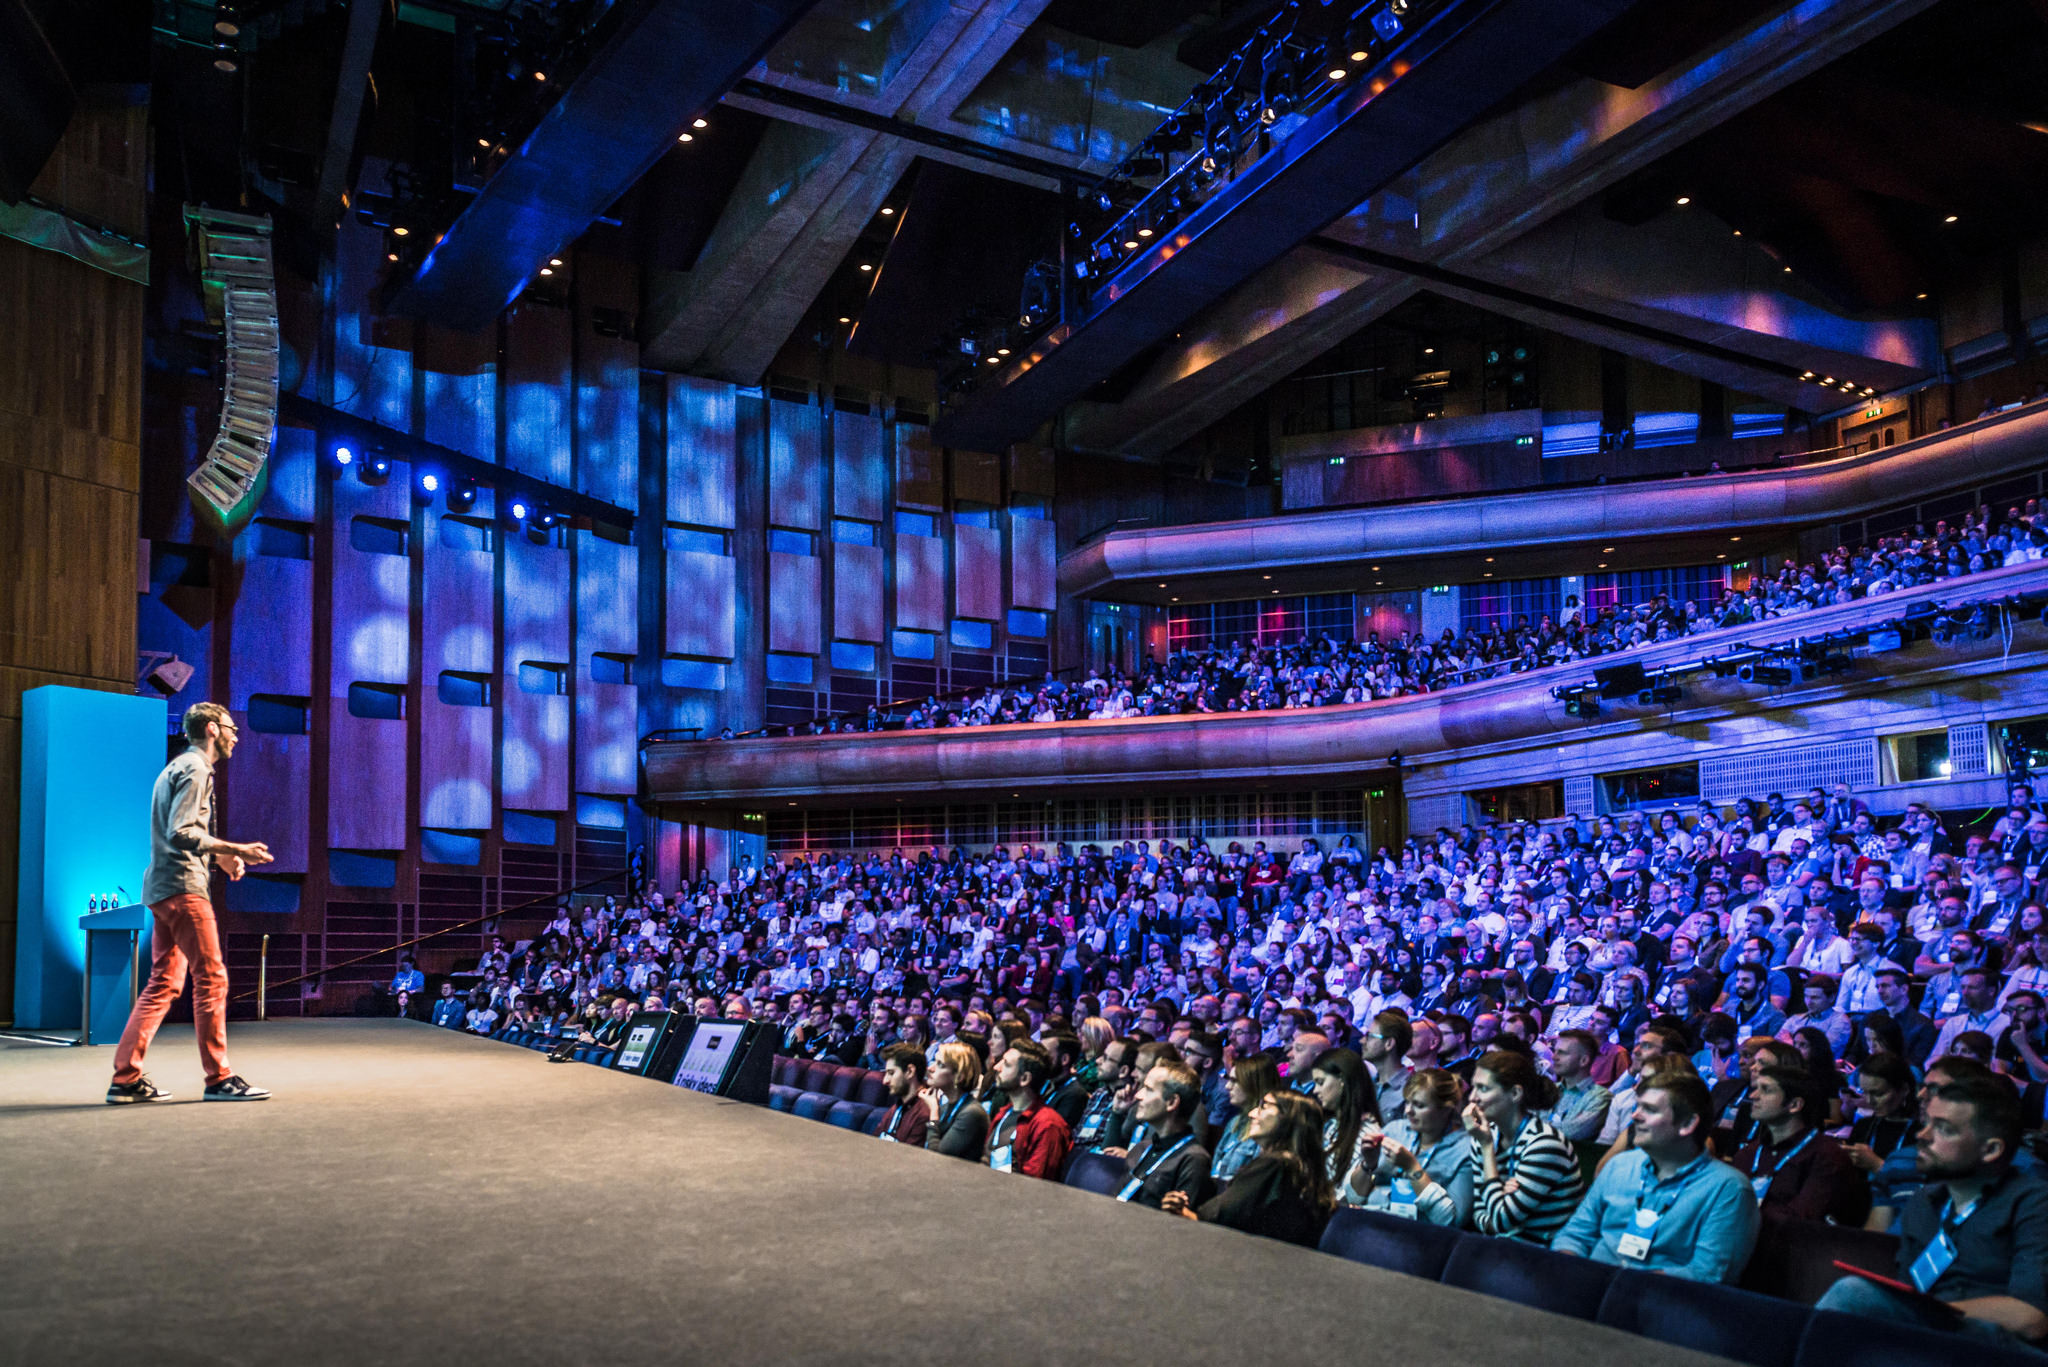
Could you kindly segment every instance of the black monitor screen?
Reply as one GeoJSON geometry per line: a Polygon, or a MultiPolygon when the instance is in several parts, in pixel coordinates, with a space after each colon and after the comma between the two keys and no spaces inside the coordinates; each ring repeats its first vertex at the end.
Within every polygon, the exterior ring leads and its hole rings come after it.
{"type": "Polygon", "coordinates": [[[742,1021],[705,1020],[697,1023],[673,1079],[674,1085],[709,1093],[717,1093],[739,1054],[746,1023],[742,1021]]]}
{"type": "Polygon", "coordinates": [[[618,1070],[637,1071],[643,1066],[647,1055],[659,1038],[666,1020],[665,1016],[648,1014],[632,1023],[613,1066],[618,1070]]]}

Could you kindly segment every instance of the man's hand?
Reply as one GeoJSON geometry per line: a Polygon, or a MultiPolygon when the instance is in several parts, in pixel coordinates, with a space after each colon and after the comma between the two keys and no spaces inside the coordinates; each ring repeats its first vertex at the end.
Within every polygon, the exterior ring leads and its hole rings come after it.
{"type": "Polygon", "coordinates": [[[230,881],[239,881],[245,872],[245,860],[239,855],[231,852],[221,851],[214,856],[216,864],[225,871],[230,881]]]}
{"type": "Polygon", "coordinates": [[[1177,1215],[1192,1220],[1200,1219],[1190,1206],[1188,1194],[1184,1191],[1169,1191],[1162,1196],[1161,1207],[1162,1212],[1171,1215],[1177,1215]]]}
{"type": "Polygon", "coordinates": [[[250,842],[239,844],[229,844],[226,849],[246,864],[257,865],[273,862],[273,856],[264,842],[250,842]]]}

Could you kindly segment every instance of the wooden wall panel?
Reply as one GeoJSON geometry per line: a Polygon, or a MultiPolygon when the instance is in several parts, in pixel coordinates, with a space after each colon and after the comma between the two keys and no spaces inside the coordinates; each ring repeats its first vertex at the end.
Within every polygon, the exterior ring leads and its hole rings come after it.
{"type": "Polygon", "coordinates": [[[504,807],[540,811],[562,811],[568,809],[570,711],[568,694],[529,693],[521,686],[520,665],[527,662],[559,666],[565,682],[575,668],[569,635],[571,595],[570,558],[566,550],[552,545],[536,546],[521,537],[507,538],[504,548],[504,656],[505,686],[502,705],[503,735],[500,754],[500,794],[504,807]]]}
{"type": "Polygon", "coordinates": [[[473,524],[457,521],[448,524],[457,544],[449,545],[441,533],[449,515],[431,511],[426,515],[421,614],[423,664],[420,745],[421,825],[473,831],[492,825],[492,708],[441,702],[438,685],[443,671],[494,678],[496,671],[493,588],[495,557],[489,549],[468,549],[466,539],[473,524]]]}
{"type": "Polygon", "coordinates": [[[730,557],[692,552],[670,552],[667,565],[666,626],[664,648],[666,653],[731,659],[734,654],[734,599],[736,562],[730,557]]]}
{"type": "Polygon", "coordinates": [[[258,554],[249,556],[237,569],[239,577],[229,611],[228,650],[231,684],[227,705],[238,714],[247,708],[251,694],[269,694],[311,698],[312,689],[313,564],[311,560],[258,554]]]}
{"type": "Polygon", "coordinates": [[[836,639],[878,644],[884,639],[885,563],[882,548],[856,545],[839,545],[834,547],[833,602],[833,634],[836,639]]]}
{"type": "Polygon", "coordinates": [[[638,689],[632,685],[602,684],[589,681],[587,676],[579,682],[576,700],[576,792],[593,794],[630,795],[637,791],[637,738],[638,689]]]}
{"type": "Polygon", "coordinates": [[[637,345],[630,339],[629,324],[637,304],[636,273],[629,263],[585,254],[577,258],[575,382],[576,487],[584,493],[626,509],[638,510],[639,360],[637,345]]]}
{"type": "Polygon", "coordinates": [[[578,531],[577,537],[577,630],[580,655],[602,652],[632,656],[638,653],[637,603],[638,597],[638,548],[598,537],[594,532],[578,531]]]}
{"type": "Polygon", "coordinates": [[[400,850],[407,844],[407,795],[411,779],[405,721],[351,716],[347,700],[351,683],[407,684],[411,678],[410,613],[411,556],[358,550],[350,539],[355,518],[372,517],[410,526],[410,466],[394,461],[385,484],[369,486],[353,473],[336,480],[333,487],[330,674],[327,844],[334,848],[400,850]]]}
{"type": "Polygon", "coordinates": [[[936,509],[944,505],[944,474],[941,464],[941,450],[932,443],[929,428],[917,424],[899,423],[894,428],[896,447],[896,504],[936,509]]]}
{"type": "Polygon", "coordinates": [[[884,462],[880,419],[870,414],[843,412],[834,414],[833,429],[834,467],[833,494],[834,511],[839,517],[881,522],[887,500],[888,471],[884,462]]]}
{"type": "MultiPolygon", "coordinates": [[[[49,683],[131,694],[136,663],[137,571],[145,288],[15,240],[0,239],[0,785],[0,1002],[12,1002],[17,918],[21,691],[49,683]]],[[[82,106],[32,187],[37,198],[141,237],[146,224],[147,106],[110,107],[94,101],[82,106]]]]}
{"type": "Polygon", "coordinates": [[[989,621],[1001,620],[1003,612],[1002,556],[1001,532],[993,528],[962,526],[955,528],[956,559],[955,596],[957,616],[989,621]]]}
{"type": "Polygon", "coordinates": [[[351,716],[345,697],[329,698],[328,760],[330,797],[326,840],[330,848],[390,851],[403,850],[407,843],[407,800],[409,784],[405,722],[351,716]]]}
{"type": "Polygon", "coordinates": [[[735,523],[736,435],[736,399],[732,384],[681,376],[668,378],[667,449],[668,521],[699,526],[732,529],[735,523]]]}
{"type": "Polygon", "coordinates": [[[511,468],[566,487],[572,479],[571,404],[571,317],[566,307],[540,302],[531,291],[504,315],[504,463],[511,468]]]}
{"type": "Polygon", "coordinates": [[[822,525],[823,434],[822,413],[816,406],[780,400],[769,401],[769,522],[774,526],[817,531],[822,525]]]}
{"type": "Polygon", "coordinates": [[[1011,522],[1011,561],[1012,603],[1017,607],[1052,611],[1057,605],[1056,568],[1056,525],[1052,520],[1012,517],[1011,522]]]}
{"type": "Polygon", "coordinates": [[[1008,461],[1010,488],[1012,493],[1050,497],[1054,492],[1055,458],[1051,448],[1037,443],[1021,443],[1010,448],[1008,461]]]}
{"type": "Polygon", "coordinates": [[[953,496],[956,500],[980,503],[993,507],[1002,505],[1001,458],[995,454],[956,450],[951,453],[953,465],[953,496]]]}
{"type": "Polygon", "coordinates": [[[769,555],[770,612],[769,617],[768,650],[816,655],[820,651],[821,622],[821,561],[818,557],[776,552],[769,555]]]}
{"type": "Polygon", "coordinates": [[[465,334],[428,326],[420,330],[418,363],[422,371],[423,409],[422,433],[427,439],[486,462],[496,462],[497,388],[498,381],[497,330],[494,326],[476,334],[465,334]]]}
{"type": "Polygon", "coordinates": [[[901,628],[940,631],[945,628],[945,566],[944,543],[938,538],[899,533],[896,539],[896,625],[901,628]]]}
{"type": "Polygon", "coordinates": [[[245,729],[233,759],[222,770],[219,822],[222,831],[237,839],[262,839],[270,848],[274,861],[262,868],[265,874],[303,874],[308,871],[310,851],[311,735],[258,734],[245,729]]]}

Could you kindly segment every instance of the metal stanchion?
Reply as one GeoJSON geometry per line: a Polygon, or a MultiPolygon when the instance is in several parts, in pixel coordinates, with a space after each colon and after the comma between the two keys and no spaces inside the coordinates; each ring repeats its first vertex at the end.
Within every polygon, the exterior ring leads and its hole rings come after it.
{"type": "Polygon", "coordinates": [[[271,936],[267,933],[262,936],[259,959],[259,978],[257,994],[257,1021],[265,1021],[267,1012],[267,982],[268,948],[271,936]]]}

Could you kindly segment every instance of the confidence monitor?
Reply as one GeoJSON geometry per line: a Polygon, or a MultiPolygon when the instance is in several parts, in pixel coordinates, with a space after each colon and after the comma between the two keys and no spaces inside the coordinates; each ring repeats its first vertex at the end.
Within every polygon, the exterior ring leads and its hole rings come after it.
{"type": "Polygon", "coordinates": [[[675,1055],[689,1037],[694,1017],[671,1012],[642,1011],[630,1018],[617,1053],[610,1064],[613,1069],[644,1076],[664,1076],[673,1063],[675,1055]]]}
{"type": "Polygon", "coordinates": [[[758,1022],[698,1019],[670,1077],[674,1085],[719,1096],[766,1105],[777,1030],[758,1022]]]}

